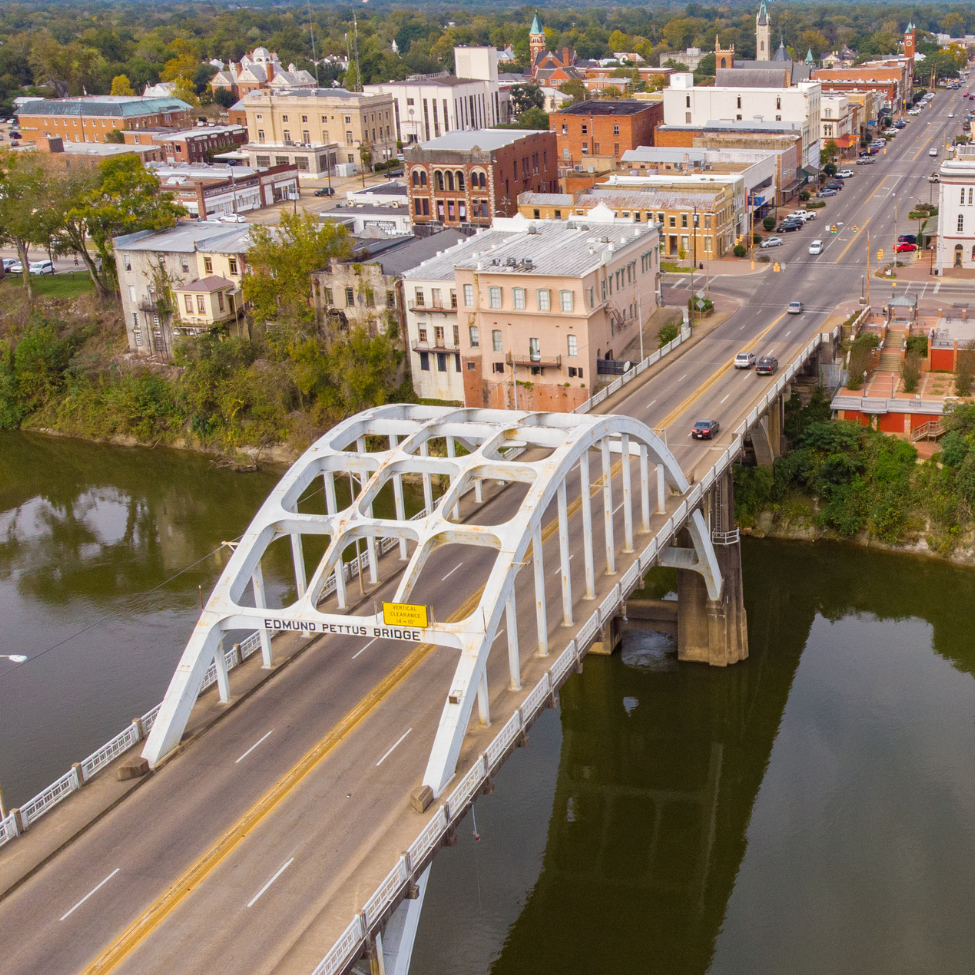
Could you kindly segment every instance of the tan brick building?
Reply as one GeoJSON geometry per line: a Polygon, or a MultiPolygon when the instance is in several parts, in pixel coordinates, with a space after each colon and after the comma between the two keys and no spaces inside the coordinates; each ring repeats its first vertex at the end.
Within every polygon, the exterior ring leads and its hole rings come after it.
{"type": "Polygon", "coordinates": [[[496,216],[511,216],[517,213],[517,194],[528,191],[547,192],[557,187],[556,139],[554,133],[534,130],[502,129],[482,129],[451,132],[433,140],[404,148],[405,172],[408,184],[410,210],[415,227],[489,227],[496,216]]]}
{"type": "Polygon", "coordinates": [[[250,147],[259,147],[321,146],[338,145],[337,162],[361,168],[360,147],[368,147],[374,163],[394,158],[397,150],[393,100],[392,95],[355,93],[343,89],[298,88],[282,91],[267,89],[252,91],[229,109],[230,123],[247,125],[250,147]]]}
{"type": "Polygon", "coordinates": [[[625,151],[641,146],[654,145],[654,130],[663,120],[663,103],[630,99],[600,101],[588,100],[564,109],[550,116],[550,129],[557,136],[559,165],[564,169],[580,165],[595,165],[597,159],[619,160],[625,151]]]}
{"type": "Polygon", "coordinates": [[[192,124],[191,106],[175,97],[143,98],[135,96],[86,96],[74,98],[33,100],[23,104],[16,112],[24,141],[40,144],[44,137],[60,137],[66,142],[106,142],[108,134],[115,130],[162,128],[184,129],[192,124]]]}

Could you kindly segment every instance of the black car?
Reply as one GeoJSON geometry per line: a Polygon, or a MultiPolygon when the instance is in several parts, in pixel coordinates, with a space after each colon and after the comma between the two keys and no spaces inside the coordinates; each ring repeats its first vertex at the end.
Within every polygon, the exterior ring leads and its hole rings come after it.
{"type": "Polygon", "coordinates": [[[758,361],[755,372],[759,375],[771,375],[777,371],[778,365],[778,360],[773,356],[762,356],[758,361]]]}
{"type": "Polygon", "coordinates": [[[695,424],[691,432],[692,439],[710,440],[718,434],[720,427],[719,422],[715,420],[698,420],[695,424]]]}
{"type": "Polygon", "coordinates": [[[778,232],[788,232],[797,231],[802,228],[803,224],[801,220],[797,219],[795,220],[785,220],[778,228],[778,232]]]}
{"type": "Polygon", "coordinates": [[[832,180],[825,185],[826,189],[842,190],[844,187],[844,182],[841,180],[832,180]]]}
{"type": "Polygon", "coordinates": [[[898,243],[906,243],[917,244],[917,236],[913,234],[903,234],[898,236],[898,243]]]}
{"type": "Polygon", "coordinates": [[[331,197],[335,195],[335,190],[330,187],[324,187],[314,191],[314,197],[331,197]]]}

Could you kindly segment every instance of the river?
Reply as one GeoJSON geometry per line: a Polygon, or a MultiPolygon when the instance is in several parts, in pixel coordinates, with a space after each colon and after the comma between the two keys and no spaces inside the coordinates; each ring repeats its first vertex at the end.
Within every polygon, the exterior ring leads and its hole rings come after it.
{"type": "MultiPolygon", "coordinates": [[[[434,862],[411,971],[416,975],[506,975],[647,972],[665,975],[915,971],[970,972],[975,943],[969,906],[975,863],[975,640],[966,608],[975,603],[975,573],[951,565],[836,545],[746,540],[742,550],[751,657],[726,671],[677,664],[671,638],[629,631],[621,655],[588,660],[561,690],[559,707],[546,712],[498,776],[494,793],[479,800],[463,824],[456,844],[434,862]]],[[[27,664],[0,661],[0,782],[11,805],[23,801],[160,699],[199,610],[199,588],[206,594],[227,558],[220,542],[238,537],[280,474],[234,474],[198,456],[3,433],[0,446],[0,653],[25,653],[27,664]]],[[[651,580],[658,596],[672,588],[673,579],[661,571],[651,580]]],[[[266,574],[276,599],[287,595],[272,565],[266,574]]]]}

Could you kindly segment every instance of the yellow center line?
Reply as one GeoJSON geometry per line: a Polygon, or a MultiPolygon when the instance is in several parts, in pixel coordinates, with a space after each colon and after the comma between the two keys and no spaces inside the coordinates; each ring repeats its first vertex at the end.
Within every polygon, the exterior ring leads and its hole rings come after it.
{"type": "MultiPolygon", "coordinates": [[[[719,369],[702,385],[693,392],[657,426],[667,428],[697,399],[709,389],[734,366],[732,361],[719,369]]],[[[765,337],[773,327],[783,319],[787,313],[783,312],[758,335],[746,345],[744,350],[748,351],[765,337]]]]}
{"type": "MultiPolygon", "coordinates": [[[[870,215],[859,228],[856,233],[833,263],[838,264],[843,258],[853,244],[868,225],[873,215],[870,215]]],[[[863,202],[858,209],[866,206],[883,185],[887,177],[885,176],[878,185],[863,202]]]]}

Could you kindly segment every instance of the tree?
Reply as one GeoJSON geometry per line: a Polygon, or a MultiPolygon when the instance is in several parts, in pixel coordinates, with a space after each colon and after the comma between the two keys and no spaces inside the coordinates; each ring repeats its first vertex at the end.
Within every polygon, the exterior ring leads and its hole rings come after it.
{"type": "Polygon", "coordinates": [[[581,80],[572,80],[561,83],[558,90],[563,93],[569,95],[573,98],[572,105],[585,101],[588,97],[588,92],[581,80]]]}
{"type": "Polygon", "coordinates": [[[15,245],[22,268],[23,285],[28,297],[33,297],[29,270],[29,248],[33,245],[46,246],[50,243],[55,215],[51,205],[50,174],[35,153],[5,152],[0,155],[0,241],[15,245]]]}
{"type": "Polygon", "coordinates": [[[510,91],[510,95],[513,111],[516,117],[531,108],[544,109],[544,96],[539,85],[533,81],[525,84],[513,85],[510,91]]]}
{"type": "Polygon", "coordinates": [[[136,94],[128,78],[125,74],[121,74],[114,77],[111,84],[110,94],[114,96],[133,96],[136,94]]]}
{"type": "Polygon", "coordinates": [[[84,182],[84,174],[77,174],[58,182],[52,195],[59,203],[59,221],[55,233],[55,245],[63,252],[75,252],[82,258],[99,293],[113,294],[117,288],[112,238],[142,230],[160,230],[172,227],[179,216],[185,215],[186,210],[174,201],[172,194],[159,192],[159,179],[144,169],[140,159],[134,155],[128,154],[107,159],[98,166],[91,183],[84,182]],[[89,244],[95,248],[95,258],[89,252],[89,244]]]}
{"type": "Polygon", "coordinates": [[[701,79],[714,77],[716,74],[716,63],[715,54],[712,52],[702,57],[698,65],[693,71],[696,83],[701,79]]]}
{"type": "Polygon", "coordinates": [[[971,342],[967,342],[960,346],[956,355],[955,376],[954,386],[956,395],[966,397],[971,395],[973,380],[975,380],[975,345],[971,342]]]}
{"type": "Polygon", "coordinates": [[[274,323],[293,328],[307,325],[314,319],[314,308],[310,299],[309,279],[311,272],[326,266],[332,258],[347,258],[351,256],[351,244],[346,228],[329,221],[319,224],[314,214],[303,213],[298,215],[284,214],[278,227],[255,225],[251,227],[251,245],[247,257],[249,272],[244,279],[244,298],[251,303],[254,320],[262,324],[274,323]]]}
{"type": "Polygon", "coordinates": [[[903,385],[904,392],[909,393],[916,393],[921,374],[921,358],[916,351],[909,350],[905,358],[901,363],[900,368],[900,375],[903,385]]]}
{"type": "Polygon", "coordinates": [[[629,36],[617,29],[610,34],[607,42],[613,53],[622,52],[629,52],[630,40],[629,36]]]}
{"type": "Polygon", "coordinates": [[[682,62],[676,60],[672,58],[668,58],[664,63],[663,67],[669,67],[673,69],[673,71],[685,73],[689,72],[688,66],[682,62]]]}
{"type": "Polygon", "coordinates": [[[213,101],[220,106],[224,108],[230,108],[237,100],[229,88],[219,87],[213,91],[213,101]]]}
{"type": "Polygon", "coordinates": [[[618,99],[622,98],[622,93],[621,89],[614,85],[609,85],[602,90],[602,97],[609,99],[618,99]]]}
{"type": "Polygon", "coordinates": [[[520,114],[518,118],[518,124],[521,128],[548,131],[550,122],[548,113],[539,108],[534,107],[528,109],[520,114]]]}
{"type": "Polygon", "coordinates": [[[953,12],[946,15],[941,23],[943,32],[950,37],[960,37],[964,35],[965,31],[965,19],[958,12],[953,12]]]}

